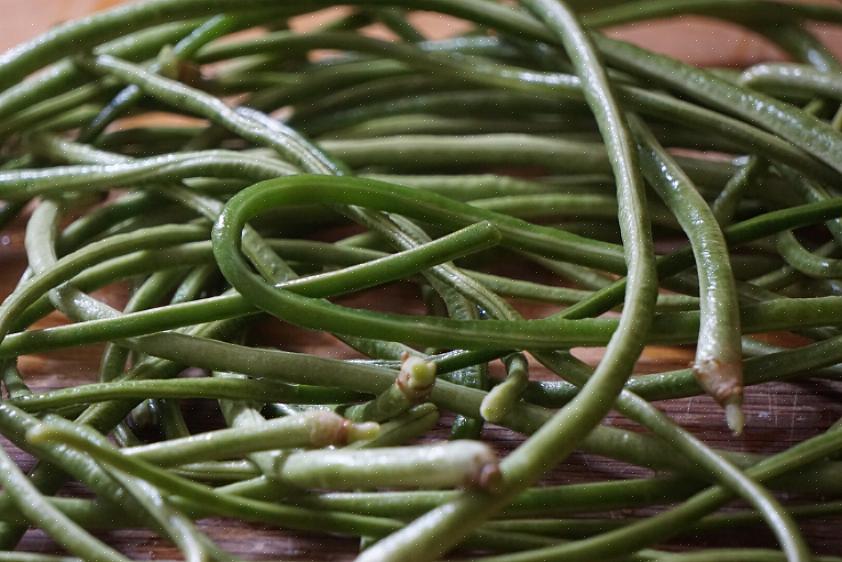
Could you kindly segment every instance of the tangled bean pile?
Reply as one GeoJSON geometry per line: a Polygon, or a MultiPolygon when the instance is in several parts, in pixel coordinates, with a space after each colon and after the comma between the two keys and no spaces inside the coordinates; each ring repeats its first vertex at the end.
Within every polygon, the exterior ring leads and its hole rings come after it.
{"type": "Polygon", "coordinates": [[[5,397],[0,402],[0,434],[38,460],[28,475],[0,449],[0,562],[127,561],[92,533],[97,529],[146,527],[172,542],[190,562],[238,560],[218,546],[195,521],[213,516],[360,539],[359,562],[424,562],[450,556],[488,562],[842,560],[812,555],[795,518],[839,514],[841,428],[838,424],[773,456],[734,454],[714,449],[674,422],[655,401],[706,394],[719,402],[732,433],[744,431],[743,387],[795,377],[840,377],[842,304],[842,197],[842,65],[803,25],[810,21],[842,23],[840,7],[747,0],[667,0],[585,3],[578,12],[556,0],[522,0],[516,5],[488,0],[362,1],[306,34],[289,30],[288,19],[333,5],[319,0],[146,0],[67,23],[0,56],[0,130],[3,134],[0,226],[25,215],[27,270],[0,306],[0,356],[5,397]],[[798,61],[733,70],[702,70],[601,34],[602,27],[686,12],[737,22],[765,36],[798,61]],[[33,394],[17,367],[18,356],[104,342],[98,383],[33,394]],[[541,477],[579,449],[660,471],[653,477],[540,487],[541,477]],[[681,533],[761,522],[770,527],[779,549],[655,550],[681,533]],[[333,336],[360,354],[346,361],[261,346],[259,333],[267,317],[333,336]],[[428,314],[353,308],[335,298],[397,281],[411,282],[428,314]],[[695,344],[695,361],[685,370],[631,378],[645,345],[695,344]],[[406,17],[422,9],[468,21],[469,30],[451,39],[430,41],[406,17]],[[226,427],[191,434],[180,401],[215,400],[226,427]],[[519,432],[524,440],[501,460],[482,438],[485,421],[519,432]],[[45,531],[71,558],[14,551],[29,527],[45,531]],[[667,505],[649,517],[558,519],[560,515],[667,505]],[[129,302],[119,311],[90,293],[132,279],[129,302]],[[808,343],[784,350],[751,337],[769,331],[795,332],[808,343]],[[523,317],[512,298],[564,306],[546,317],[523,317]],[[509,262],[554,273],[552,284],[510,276],[509,262]],[[570,353],[573,347],[606,347],[594,370],[570,353]],[[601,424],[612,409],[645,429],[637,432],[601,424]],[[424,441],[441,416],[451,421],[449,442],[424,441]],[[557,381],[530,381],[530,358],[559,376],[557,381]],[[65,326],[31,328],[53,310],[71,318],[65,326]],[[88,490],[88,497],[56,495],[69,480],[88,490]],[[397,39],[377,39],[363,30],[376,22],[397,39]],[[736,499],[745,510],[713,514],[736,499]],[[504,365],[504,377],[488,375],[495,361],[504,365]]]}

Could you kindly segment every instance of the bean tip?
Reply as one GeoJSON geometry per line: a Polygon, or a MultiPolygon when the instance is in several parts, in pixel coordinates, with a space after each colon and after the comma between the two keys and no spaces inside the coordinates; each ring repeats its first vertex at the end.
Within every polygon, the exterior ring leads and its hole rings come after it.
{"type": "Polygon", "coordinates": [[[702,388],[723,407],[728,403],[741,399],[742,393],[742,361],[725,361],[714,358],[701,359],[697,358],[693,366],[693,373],[702,388]]]}
{"type": "Polygon", "coordinates": [[[498,493],[502,490],[503,482],[503,475],[497,462],[484,464],[479,473],[476,484],[479,489],[492,494],[498,493]]]}
{"type": "Polygon", "coordinates": [[[431,388],[435,382],[436,376],[436,363],[426,361],[422,358],[404,353],[402,359],[401,372],[399,376],[398,383],[406,388],[411,390],[411,394],[423,393],[417,398],[426,398],[423,392],[431,388]]]}
{"type": "Polygon", "coordinates": [[[483,399],[480,405],[480,414],[483,419],[494,424],[504,417],[507,412],[503,406],[505,402],[500,395],[502,390],[499,385],[490,390],[483,399]]]}
{"type": "Polygon", "coordinates": [[[741,401],[737,398],[728,402],[724,405],[726,421],[727,424],[735,436],[739,436],[743,431],[745,424],[745,416],[741,406],[741,401]]]}

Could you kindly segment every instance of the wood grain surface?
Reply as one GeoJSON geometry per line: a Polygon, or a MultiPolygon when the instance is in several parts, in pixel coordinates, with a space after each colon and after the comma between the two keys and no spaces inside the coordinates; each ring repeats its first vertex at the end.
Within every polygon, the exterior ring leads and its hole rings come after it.
{"type": "MultiPolygon", "coordinates": [[[[740,438],[732,437],[725,427],[720,409],[707,396],[661,402],[659,407],[710,445],[727,449],[765,453],[774,453],[822,431],[842,416],[842,385],[814,380],[749,388],[746,395],[747,430],[740,438]]],[[[617,35],[700,65],[739,66],[756,61],[780,58],[780,53],[763,40],[736,27],[689,17],[667,22],[657,22],[610,31],[617,35]]],[[[222,547],[247,559],[353,560],[358,542],[344,539],[282,532],[263,526],[210,518],[200,524],[222,547]]],[[[101,0],[0,0],[4,17],[0,22],[0,48],[5,49],[46,29],[51,25],[118,2],[101,0]]],[[[23,357],[20,364],[27,381],[37,390],[71,386],[95,380],[100,347],[92,346],[23,357]]],[[[545,482],[566,483],[646,475],[650,472],[592,455],[575,453],[547,477],[545,482]]],[[[329,336],[266,321],[260,332],[265,340],[287,349],[334,357],[350,357],[353,353],[329,336]]],[[[136,559],[162,559],[179,557],[173,547],[146,530],[123,530],[97,533],[103,540],[136,559]]],[[[7,294],[26,265],[22,245],[24,221],[18,221],[0,235],[0,294],[7,294]]],[[[690,546],[775,546],[773,538],[763,526],[702,537],[684,536],[665,547],[681,549],[690,546]]],[[[416,291],[409,285],[398,284],[347,298],[348,304],[405,310],[419,306],[416,291]]],[[[842,518],[805,521],[801,527],[816,553],[842,555],[842,518]]],[[[693,356],[692,348],[648,347],[637,369],[641,374],[685,367],[693,356]]],[[[221,420],[210,402],[196,401],[184,405],[197,428],[215,427],[221,420]]],[[[505,456],[523,437],[490,425],[483,436],[505,456]]],[[[458,22],[430,14],[420,14],[417,21],[435,36],[450,35],[459,29],[458,22]]],[[[20,549],[48,552],[59,551],[54,543],[40,531],[27,532],[20,549]]],[[[819,34],[842,56],[842,32],[818,27],[819,34]]],[[[125,299],[125,287],[117,286],[97,294],[117,306],[125,299]]],[[[619,416],[610,416],[606,424],[639,431],[634,424],[619,416]]],[[[599,359],[599,350],[577,350],[578,355],[593,365],[599,359]]],[[[23,468],[31,467],[31,459],[5,442],[23,468]]],[[[431,437],[446,437],[448,418],[431,437]]],[[[57,313],[44,320],[43,325],[64,322],[57,313]]],[[[535,365],[534,377],[549,378],[548,372],[535,365]]],[[[526,312],[537,313],[530,304],[516,303],[526,312]]],[[[306,28],[313,20],[304,18],[296,25],[306,28]]],[[[617,518],[632,512],[612,512],[606,515],[617,518]]],[[[77,492],[71,485],[63,493],[77,492]]]]}

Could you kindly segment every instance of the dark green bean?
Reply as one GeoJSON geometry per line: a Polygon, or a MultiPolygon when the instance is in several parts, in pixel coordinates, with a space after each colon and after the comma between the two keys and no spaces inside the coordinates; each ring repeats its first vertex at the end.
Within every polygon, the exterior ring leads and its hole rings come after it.
{"type": "Polygon", "coordinates": [[[741,433],[744,425],[742,410],[742,352],[740,342],[741,334],[737,293],[725,240],[714,214],[689,180],[638,118],[632,117],[631,122],[637,135],[643,172],[649,183],[677,218],[690,241],[699,274],[700,314],[700,329],[693,369],[703,388],[725,408],[728,425],[737,434],[741,433]]]}

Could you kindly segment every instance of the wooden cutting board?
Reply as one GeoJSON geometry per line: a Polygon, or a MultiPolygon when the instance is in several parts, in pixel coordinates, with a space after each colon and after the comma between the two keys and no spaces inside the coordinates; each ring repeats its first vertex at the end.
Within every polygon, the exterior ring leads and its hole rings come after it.
{"type": "MultiPolygon", "coordinates": [[[[725,428],[719,408],[707,397],[662,402],[658,405],[682,425],[715,447],[762,453],[776,452],[822,431],[842,416],[842,385],[817,380],[749,388],[746,401],[747,428],[743,436],[734,439],[725,428]]],[[[665,22],[648,23],[610,31],[615,35],[699,65],[741,66],[758,61],[781,58],[781,53],[760,38],[736,27],[693,16],[665,22]]],[[[271,528],[213,519],[202,522],[202,527],[225,549],[249,559],[350,560],[356,551],[356,541],[279,532],[271,528]]],[[[5,49],[47,30],[53,25],[120,2],[112,0],[0,0],[0,49],[5,49]]],[[[34,389],[60,388],[94,380],[101,347],[92,346],[24,357],[20,366],[34,389]]],[[[576,482],[602,478],[643,476],[649,472],[596,456],[576,453],[545,480],[553,483],[576,482]]],[[[265,325],[271,340],[287,349],[337,357],[350,356],[350,352],[329,336],[272,324],[265,325]]],[[[177,558],[172,547],[145,530],[125,530],[99,533],[102,539],[136,559],[177,558]]],[[[24,222],[19,221],[0,234],[0,294],[7,294],[25,265],[22,243],[24,222]]],[[[758,527],[704,538],[686,537],[673,544],[680,546],[774,546],[774,540],[765,528],[758,527]]],[[[803,522],[803,531],[817,553],[842,555],[842,537],[838,531],[842,518],[803,522]]],[[[403,309],[418,300],[413,288],[401,285],[359,294],[349,300],[349,304],[403,309]]],[[[637,369],[643,373],[682,368],[692,359],[692,349],[655,347],[647,349],[637,369]]],[[[416,20],[434,37],[456,33],[460,28],[457,21],[425,13],[416,20]]],[[[493,426],[487,429],[485,436],[504,455],[519,443],[520,436],[493,426]]],[[[56,551],[54,543],[38,530],[26,534],[21,549],[49,552],[56,551]]],[[[214,423],[216,416],[208,403],[188,404],[198,429],[214,423]]],[[[842,57],[842,31],[816,25],[817,33],[842,57]]],[[[116,306],[125,300],[125,290],[118,286],[97,294],[116,306]]],[[[618,427],[637,429],[633,424],[616,415],[607,422],[618,427]]],[[[578,355],[592,364],[599,359],[599,350],[585,350],[578,355]]],[[[16,459],[27,469],[33,463],[27,456],[15,450],[16,459]]],[[[316,18],[308,17],[296,22],[299,28],[307,28],[316,18]]],[[[64,321],[59,315],[52,315],[43,326],[64,321]]],[[[434,436],[446,437],[448,419],[434,436]]],[[[535,376],[549,378],[549,374],[536,367],[535,376]]],[[[528,304],[518,303],[526,311],[537,312],[528,304]]],[[[614,511],[610,516],[626,515],[614,511]]]]}

